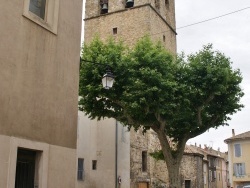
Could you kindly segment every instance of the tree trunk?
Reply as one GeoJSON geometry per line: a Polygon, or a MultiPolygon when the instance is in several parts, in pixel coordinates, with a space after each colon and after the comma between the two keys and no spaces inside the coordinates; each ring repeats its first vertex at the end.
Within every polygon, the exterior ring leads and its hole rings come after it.
{"type": "Polygon", "coordinates": [[[174,161],[169,161],[167,162],[166,160],[168,170],[169,182],[169,188],[180,188],[182,187],[181,178],[179,171],[180,167],[180,164],[176,164],[178,163],[174,158],[174,161]]]}
{"type": "Polygon", "coordinates": [[[160,128],[153,126],[152,129],[157,133],[160,144],[161,144],[162,150],[167,167],[168,171],[169,181],[169,188],[182,188],[182,182],[180,172],[180,168],[181,162],[183,155],[185,147],[186,141],[188,140],[186,136],[183,135],[183,137],[178,143],[174,143],[176,144],[176,148],[172,148],[171,143],[168,142],[170,141],[167,137],[164,131],[164,126],[161,126],[160,128]]]}

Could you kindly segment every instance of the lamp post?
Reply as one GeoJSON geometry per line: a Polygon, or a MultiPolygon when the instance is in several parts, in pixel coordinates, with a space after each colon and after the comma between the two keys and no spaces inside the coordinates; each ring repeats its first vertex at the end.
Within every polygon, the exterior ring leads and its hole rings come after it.
{"type": "Polygon", "coordinates": [[[108,67],[106,68],[106,72],[103,76],[102,80],[102,84],[104,89],[108,89],[112,88],[114,81],[115,76],[113,74],[110,69],[110,67],[104,64],[94,62],[86,60],[85,60],[80,57],[80,66],[81,68],[81,63],[82,61],[87,62],[98,65],[104,66],[108,67]]]}

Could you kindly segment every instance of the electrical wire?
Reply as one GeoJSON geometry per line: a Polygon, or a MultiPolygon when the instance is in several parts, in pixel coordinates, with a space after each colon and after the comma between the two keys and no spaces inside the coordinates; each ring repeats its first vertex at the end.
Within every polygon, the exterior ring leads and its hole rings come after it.
{"type": "Polygon", "coordinates": [[[188,27],[199,24],[213,20],[223,17],[233,14],[243,11],[250,8],[250,7],[246,7],[242,9],[241,9],[231,12],[225,14],[215,17],[204,20],[194,23],[179,27],[176,29],[178,30],[188,27]]]}

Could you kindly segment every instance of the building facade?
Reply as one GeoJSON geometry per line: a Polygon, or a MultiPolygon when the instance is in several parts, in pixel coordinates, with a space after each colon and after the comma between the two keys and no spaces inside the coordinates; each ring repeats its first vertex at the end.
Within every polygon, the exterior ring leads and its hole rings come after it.
{"type": "Polygon", "coordinates": [[[232,132],[232,137],[229,138],[224,141],[228,144],[228,149],[229,169],[230,183],[232,188],[241,188],[245,185],[250,185],[250,156],[249,158],[250,152],[250,131],[242,133],[242,134],[235,135],[235,133],[233,129],[232,132]]]}
{"type": "Polygon", "coordinates": [[[0,101],[1,105],[0,112],[0,188],[50,188],[75,187],[76,179],[76,150],[77,128],[77,109],[80,41],[81,33],[82,1],[74,0],[70,1],[64,0],[14,0],[10,1],[1,1],[0,22],[1,22],[0,33],[0,101]]]}
{"type": "Polygon", "coordinates": [[[126,128],[114,119],[105,119],[100,121],[94,120],[89,119],[84,113],[79,111],[78,114],[78,139],[77,148],[78,163],[77,184],[76,188],[112,188],[110,187],[128,188],[130,185],[129,170],[130,172],[130,135],[126,128]]]}

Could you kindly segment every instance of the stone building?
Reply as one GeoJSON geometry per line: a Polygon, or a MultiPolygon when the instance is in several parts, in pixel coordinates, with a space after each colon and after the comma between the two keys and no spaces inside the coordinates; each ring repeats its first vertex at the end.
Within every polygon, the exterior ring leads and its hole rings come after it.
{"type": "Polygon", "coordinates": [[[76,153],[77,119],[77,107],[80,41],[81,33],[82,1],[74,0],[41,0],[37,1],[31,0],[13,0],[9,1],[1,1],[0,22],[0,102],[1,106],[0,111],[0,188],[59,188],[64,187],[71,188],[75,186],[76,178],[76,153]]]}
{"type": "Polygon", "coordinates": [[[220,152],[220,150],[215,150],[211,147],[206,146],[206,144],[203,149],[200,144],[200,146],[199,147],[191,145],[187,147],[189,147],[196,151],[204,156],[203,161],[203,177],[199,178],[203,178],[204,188],[227,188],[229,185],[228,165],[228,161],[227,159],[228,157],[227,152],[220,152]]]}
{"type": "MultiPolygon", "coordinates": [[[[171,52],[175,54],[176,53],[175,8],[175,0],[94,0],[86,0],[85,11],[85,17],[84,42],[89,43],[97,34],[103,41],[111,37],[118,40],[122,39],[128,46],[132,46],[137,40],[146,35],[149,35],[154,41],[161,41],[164,46],[171,52]]],[[[163,175],[157,172],[157,167],[158,163],[154,159],[149,156],[150,151],[152,151],[152,145],[157,142],[157,138],[153,132],[149,132],[144,135],[143,136],[139,130],[139,134],[131,130],[130,135],[130,161],[130,188],[134,187],[147,188],[151,186],[155,183],[165,183],[165,178],[156,177],[163,175]]],[[[114,132],[111,127],[110,128],[110,132],[114,132]]],[[[164,168],[166,165],[158,165],[164,168]]],[[[119,186],[123,187],[123,181],[119,186]]]]}

